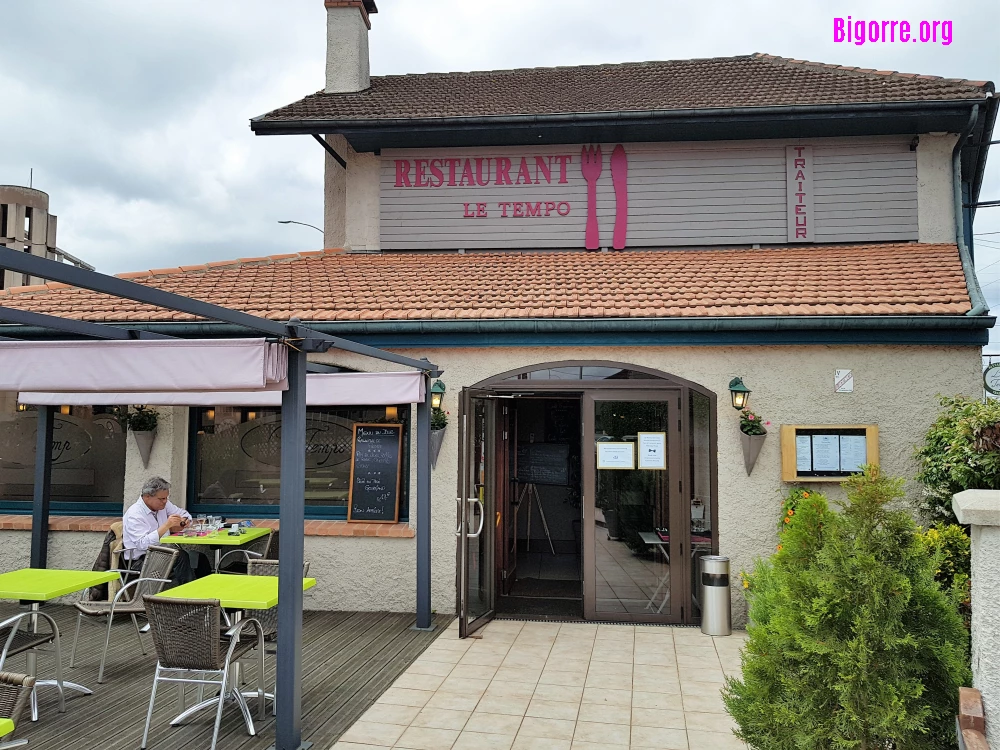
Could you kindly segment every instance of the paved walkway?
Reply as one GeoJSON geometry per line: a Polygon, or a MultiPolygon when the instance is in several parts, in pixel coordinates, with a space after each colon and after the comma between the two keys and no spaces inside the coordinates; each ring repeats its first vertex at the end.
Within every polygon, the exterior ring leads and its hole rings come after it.
{"type": "Polygon", "coordinates": [[[743,631],[726,638],[710,638],[691,628],[494,621],[476,634],[482,637],[459,640],[454,622],[332,747],[336,750],[372,750],[376,748],[403,748],[415,750],[731,750],[745,750],[745,745],[731,734],[733,723],[726,713],[719,693],[725,675],[738,673],[743,631]]]}

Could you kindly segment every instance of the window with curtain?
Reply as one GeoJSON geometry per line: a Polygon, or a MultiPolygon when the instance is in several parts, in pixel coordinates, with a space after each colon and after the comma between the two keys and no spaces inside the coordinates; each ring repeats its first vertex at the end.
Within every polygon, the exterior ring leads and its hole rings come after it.
{"type": "MultiPolygon", "coordinates": [[[[278,408],[220,407],[191,409],[191,481],[188,506],[193,513],[223,514],[228,517],[276,517],[279,512],[280,489],[281,414],[278,408]]],[[[305,501],[306,516],[313,518],[346,518],[351,468],[353,425],[360,423],[400,423],[404,424],[401,460],[400,520],[408,519],[410,404],[396,406],[348,407],[308,407],[306,426],[306,478],[305,501]]]]}
{"type": "MultiPolygon", "coordinates": [[[[122,511],[125,473],[126,432],[117,408],[106,406],[64,406],[57,408],[54,418],[51,451],[52,463],[51,512],[58,514],[81,515],[120,515],[122,511]]],[[[35,407],[16,403],[14,394],[9,394],[9,398],[0,399],[0,507],[7,512],[31,513],[33,496],[37,424],[37,412],[35,407]]]]}

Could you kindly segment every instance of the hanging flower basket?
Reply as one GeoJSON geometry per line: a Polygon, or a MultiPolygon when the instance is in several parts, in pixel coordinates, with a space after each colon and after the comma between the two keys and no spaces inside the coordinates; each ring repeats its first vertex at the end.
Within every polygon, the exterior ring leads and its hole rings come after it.
{"type": "Polygon", "coordinates": [[[155,429],[151,430],[131,431],[134,438],[141,457],[144,468],[148,467],[148,464],[153,444],[157,433],[155,429]]]}
{"type": "Polygon", "coordinates": [[[740,437],[746,471],[748,476],[751,474],[767,435],[766,427],[770,425],[770,421],[764,421],[748,409],[743,409],[740,413],[741,423],[740,427],[741,433],[740,437]]]}
{"type": "Polygon", "coordinates": [[[741,432],[741,442],[745,465],[747,475],[750,475],[764,443],[767,433],[756,435],[748,435],[741,432]]]}
{"type": "Polygon", "coordinates": [[[147,468],[153,444],[155,440],[158,421],[158,414],[155,409],[151,409],[144,406],[135,406],[130,409],[125,417],[129,430],[134,436],[144,468],[147,468]]]}
{"type": "Polygon", "coordinates": [[[446,429],[442,427],[441,429],[431,430],[430,433],[430,455],[432,468],[436,467],[437,460],[442,446],[446,429]]]}
{"type": "Polygon", "coordinates": [[[443,443],[445,431],[448,423],[448,415],[449,413],[440,408],[434,408],[431,415],[430,448],[431,467],[435,468],[440,451],[443,443]]]}

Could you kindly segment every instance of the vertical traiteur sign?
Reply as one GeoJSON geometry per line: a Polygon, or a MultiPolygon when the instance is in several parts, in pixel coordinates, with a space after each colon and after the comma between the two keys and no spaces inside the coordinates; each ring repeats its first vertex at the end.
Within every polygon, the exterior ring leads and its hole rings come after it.
{"type": "Polygon", "coordinates": [[[786,193],[787,215],[787,242],[814,242],[813,195],[813,161],[812,146],[786,146],[786,193]]]}

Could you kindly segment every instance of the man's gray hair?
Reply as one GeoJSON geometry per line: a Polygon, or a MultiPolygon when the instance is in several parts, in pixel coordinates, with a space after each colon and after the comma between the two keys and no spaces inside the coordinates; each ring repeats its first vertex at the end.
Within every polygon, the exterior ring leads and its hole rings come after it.
{"type": "Polygon", "coordinates": [[[170,483],[161,477],[155,476],[146,480],[142,488],[141,493],[142,496],[155,496],[158,492],[170,489],[170,483]]]}

